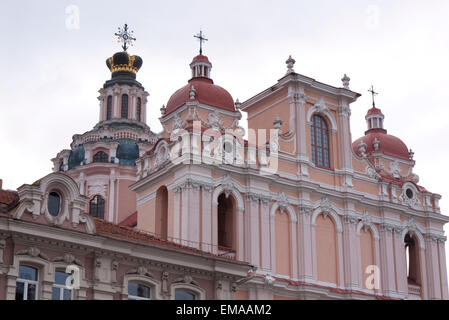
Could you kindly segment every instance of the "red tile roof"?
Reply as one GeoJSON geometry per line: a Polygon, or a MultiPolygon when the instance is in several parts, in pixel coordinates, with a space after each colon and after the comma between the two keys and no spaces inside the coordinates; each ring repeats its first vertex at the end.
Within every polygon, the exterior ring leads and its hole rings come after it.
{"type": "Polygon", "coordinates": [[[0,188],[0,210],[7,211],[13,208],[17,205],[19,201],[19,197],[17,192],[9,190],[4,190],[0,188]]]}
{"type": "Polygon", "coordinates": [[[119,224],[120,226],[135,227],[137,224],[137,211],[129,216],[121,222],[119,224]]]}
{"type": "Polygon", "coordinates": [[[207,252],[170,241],[161,239],[143,231],[124,226],[118,225],[93,217],[96,227],[96,234],[115,239],[122,240],[139,244],[152,246],[173,251],[181,252],[198,256],[206,257],[230,262],[242,265],[246,265],[251,266],[247,262],[239,261],[232,258],[207,252]]]}

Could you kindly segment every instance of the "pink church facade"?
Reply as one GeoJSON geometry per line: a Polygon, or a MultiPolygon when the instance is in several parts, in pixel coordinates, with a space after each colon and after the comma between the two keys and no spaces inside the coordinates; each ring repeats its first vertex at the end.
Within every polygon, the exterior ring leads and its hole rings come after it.
{"type": "Polygon", "coordinates": [[[419,178],[413,171],[413,154],[401,140],[386,133],[382,111],[373,105],[366,115],[367,129],[364,136],[352,142],[350,127],[351,106],[361,95],[350,90],[347,75],[342,80],[342,88],[328,85],[294,72],[294,59],[287,59],[287,73],[272,86],[241,103],[211,79],[212,62],[200,53],[190,64],[192,77],[184,87],[176,91],[160,110],[163,132],[155,133],[146,125],[147,109],[148,91],[135,79],[143,59],[123,51],[106,60],[112,76],[99,91],[99,123],[90,131],[74,137],[69,149],[59,152],[53,160],[53,172],[30,185],[25,184],[16,191],[0,190],[0,299],[51,299],[65,294],[72,299],[415,299],[448,299],[444,225],[449,218],[441,214],[438,202],[441,197],[418,184],[419,178]],[[67,290],[60,282],[67,265],[79,268],[79,289],[67,290]],[[248,115],[248,131],[240,125],[243,110],[248,115]]]}

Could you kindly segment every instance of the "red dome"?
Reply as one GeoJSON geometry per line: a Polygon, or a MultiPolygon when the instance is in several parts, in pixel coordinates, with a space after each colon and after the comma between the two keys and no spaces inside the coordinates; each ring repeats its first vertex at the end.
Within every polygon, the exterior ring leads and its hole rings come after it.
{"type": "Polygon", "coordinates": [[[380,129],[372,129],[367,132],[365,136],[358,139],[352,144],[353,149],[356,154],[360,156],[359,145],[363,139],[363,142],[367,145],[365,153],[368,155],[374,152],[381,152],[387,155],[406,160],[410,160],[409,150],[403,141],[396,137],[386,133],[386,130],[380,129]],[[375,151],[373,144],[376,138],[379,142],[379,149],[375,151]]]}
{"type": "Polygon", "coordinates": [[[205,62],[210,64],[210,63],[207,56],[205,56],[201,54],[193,58],[192,63],[199,62],[205,62]]]}
{"type": "Polygon", "coordinates": [[[175,92],[170,98],[166,107],[166,114],[169,114],[187,102],[192,101],[190,98],[190,89],[193,84],[195,90],[195,100],[200,102],[200,103],[215,107],[229,111],[236,111],[233,98],[226,90],[219,86],[213,84],[212,80],[208,78],[192,78],[187,85],[175,92]]]}

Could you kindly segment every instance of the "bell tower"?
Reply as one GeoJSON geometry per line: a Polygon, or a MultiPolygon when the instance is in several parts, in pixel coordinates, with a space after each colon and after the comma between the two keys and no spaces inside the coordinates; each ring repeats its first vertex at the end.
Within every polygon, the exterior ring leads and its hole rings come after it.
{"type": "Polygon", "coordinates": [[[149,96],[140,82],[136,81],[136,76],[143,63],[142,58],[136,55],[131,55],[127,51],[135,39],[132,32],[125,23],[124,28],[120,28],[115,35],[122,44],[123,51],[118,52],[106,60],[106,64],[111,74],[111,78],[105,82],[99,92],[100,109],[99,121],[92,130],[81,134],[75,134],[69,149],[61,151],[53,160],[54,166],[53,170],[63,172],[73,178],[78,184],[81,194],[89,197],[89,205],[85,210],[92,216],[104,219],[110,222],[119,223],[136,212],[135,194],[127,188],[134,182],[137,173],[136,164],[137,159],[153,147],[159,136],[151,131],[146,122],[147,97],[149,96]]]}

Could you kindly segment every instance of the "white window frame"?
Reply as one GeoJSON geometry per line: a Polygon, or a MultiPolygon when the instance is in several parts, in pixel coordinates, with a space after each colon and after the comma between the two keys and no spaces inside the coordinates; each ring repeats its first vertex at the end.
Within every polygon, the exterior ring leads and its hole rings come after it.
{"type": "Polygon", "coordinates": [[[195,300],[205,300],[206,296],[206,293],[204,289],[199,287],[192,284],[184,283],[176,283],[171,285],[171,299],[175,301],[175,294],[176,290],[183,290],[188,291],[195,295],[195,300]]]}
{"type": "MultiPolygon", "coordinates": [[[[129,296],[128,295],[128,283],[130,282],[139,283],[150,288],[151,292],[150,296],[150,300],[163,300],[160,294],[161,290],[161,283],[157,280],[152,277],[136,274],[126,274],[123,279],[122,296],[122,300],[128,300],[129,296]]],[[[137,297],[141,299],[146,300],[146,298],[137,297]]],[[[131,296],[132,299],[135,296],[131,296]]]]}
{"type": "Polygon", "coordinates": [[[148,301],[153,299],[154,291],[154,286],[148,284],[141,281],[131,280],[132,281],[128,281],[127,286],[128,287],[130,283],[140,284],[141,285],[146,287],[150,289],[150,298],[146,298],[132,295],[129,294],[128,288],[127,287],[128,295],[128,300],[144,300],[148,301]]]}
{"type": "Polygon", "coordinates": [[[24,299],[22,300],[28,300],[28,284],[33,284],[36,286],[35,293],[35,299],[33,300],[38,300],[39,280],[39,269],[33,266],[23,264],[19,266],[19,275],[20,273],[20,266],[32,268],[36,270],[38,280],[30,280],[24,279],[17,277],[16,282],[16,291],[17,289],[17,283],[19,283],[19,282],[24,284],[24,291],[23,295],[24,299]]]}
{"type": "MultiPolygon", "coordinates": [[[[58,288],[60,291],[59,295],[59,299],[57,300],[64,300],[64,290],[70,290],[71,293],[70,300],[73,300],[73,296],[74,290],[70,289],[69,289],[64,285],[54,283],[52,287],[53,288],[58,288]]],[[[66,273],[60,270],[56,270],[54,274],[54,281],[56,281],[56,272],[61,272],[66,273]]],[[[53,297],[53,293],[52,291],[52,295],[53,297]]]]}

